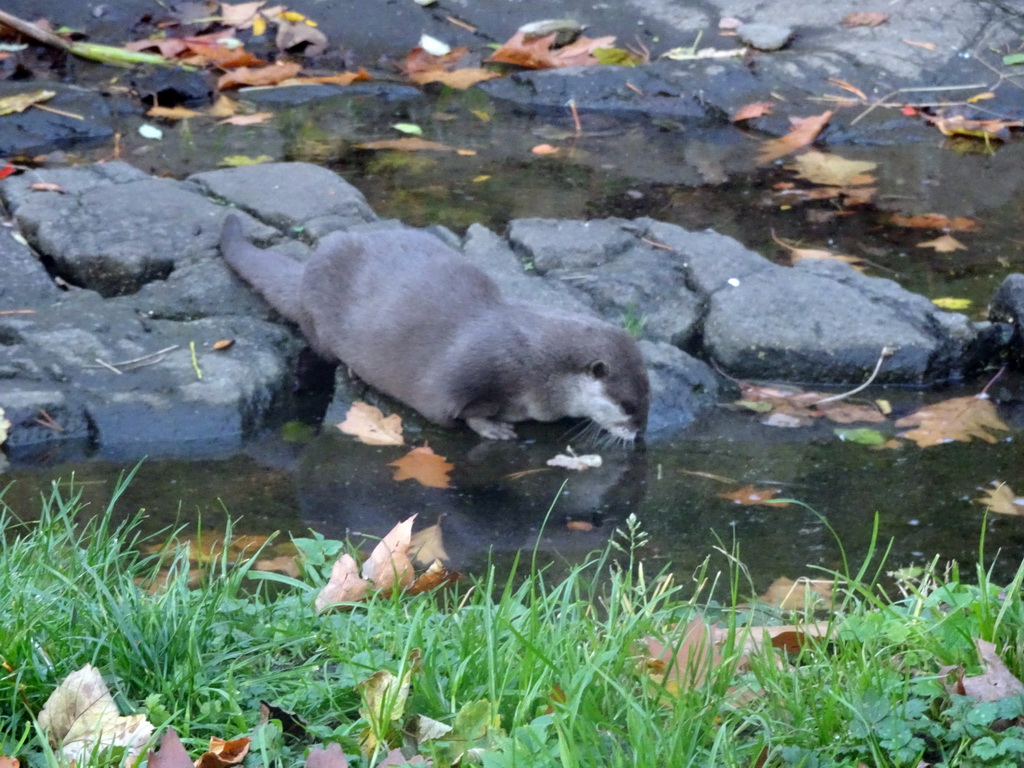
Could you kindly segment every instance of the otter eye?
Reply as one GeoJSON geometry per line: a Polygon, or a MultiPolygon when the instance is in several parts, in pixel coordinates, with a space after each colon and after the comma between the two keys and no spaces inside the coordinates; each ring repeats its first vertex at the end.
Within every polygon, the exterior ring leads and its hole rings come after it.
{"type": "Polygon", "coordinates": [[[602,379],[608,375],[608,364],[602,360],[597,360],[592,362],[589,367],[591,375],[598,379],[602,379]]]}
{"type": "Polygon", "coordinates": [[[621,408],[625,415],[632,417],[637,413],[637,407],[635,403],[631,401],[625,401],[621,403],[621,408]]]}

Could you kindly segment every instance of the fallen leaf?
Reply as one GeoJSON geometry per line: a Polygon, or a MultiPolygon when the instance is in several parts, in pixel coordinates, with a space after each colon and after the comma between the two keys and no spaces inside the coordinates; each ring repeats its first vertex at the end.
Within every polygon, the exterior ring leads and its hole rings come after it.
{"type": "Polygon", "coordinates": [[[444,547],[443,540],[443,534],[440,522],[422,529],[411,536],[410,545],[410,550],[413,554],[413,560],[422,565],[426,565],[438,560],[451,560],[444,547]]]}
{"type": "Polygon", "coordinates": [[[279,21],[275,44],[279,50],[285,52],[304,46],[302,50],[303,54],[311,57],[318,56],[324,52],[328,45],[328,39],[326,35],[305,19],[298,21],[284,20],[279,21]]]}
{"type": "Polygon", "coordinates": [[[363,733],[361,748],[366,755],[373,754],[381,742],[388,736],[393,724],[404,719],[405,707],[409,696],[412,674],[420,668],[421,651],[413,648],[404,666],[405,671],[400,678],[387,670],[380,670],[358,684],[358,688],[362,701],[358,711],[360,715],[370,725],[363,733]]]}
{"type": "Polygon", "coordinates": [[[274,65],[259,68],[241,67],[227,72],[218,79],[217,86],[218,90],[247,86],[271,86],[296,76],[301,70],[301,65],[296,63],[279,63],[274,65]]]}
{"type": "Polygon", "coordinates": [[[842,21],[843,26],[850,27],[873,27],[878,26],[886,22],[890,17],[889,13],[879,12],[855,12],[847,15],[842,21]]]}
{"type": "Polygon", "coordinates": [[[932,303],[943,309],[956,311],[969,309],[973,303],[972,299],[951,297],[940,297],[932,299],[932,303]]]}
{"type": "Polygon", "coordinates": [[[783,610],[802,610],[808,607],[826,609],[831,608],[834,588],[834,581],[830,580],[812,579],[801,577],[794,581],[786,577],[778,577],[758,599],[783,610]]]}
{"type": "Polygon", "coordinates": [[[316,596],[314,603],[317,612],[321,612],[331,605],[341,603],[358,602],[364,599],[370,585],[368,581],[360,577],[358,565],[352,556],[346,553],[341,556],[333,565],[331,575],[328,582],[316,596]]]}
{"type": "Polygon", "coordinates": [[[183,61],[189,64],[200,66],[212,65],[225,70],[240,67],[249,67],[260,68],[268,66],[268,62],[252,54],[241,47],[229,47],[220,40],[213,42],[194,39],[183,40],[187,48],[183,51],[183,61]]]}
{"type": "Polygon", "coordinates": [[[768,504],[779,507],[789,506],[789,502],[771,502],[769,501],[781,491],[777,488],[756,489],[754,486],[748,485],[729,493],[722,493],[716,494],[720,497],[732,501],[736,504],[747,506],[750,505],[764,505],[768,504]]]}
{"type": "Polygon", "coordinates": [[[237,102],[221,94],[217,98],[213,105],[207,109],[206,114],[212,117],[228,117],[238,112],[240,108],[237,102]]]}
{"type": "Polygon", "coordinates": [[[602,456],[595,454],[591,454],[577,455],[570,447],[565,454],[558,454],[545,462],[547,466],[567,468],[576,471],[584,471],[591,468],[596,468],[602,466],[602,456]]]}
{"type": "Polygon", "coordinates": [[[147,111],[146,115],[150,117],[158,117],[167,119],[178,120],[195,117],[200,117],[202,113],[181,106],[171,107],[166,107],[154,106],[147,111]]]}
{"type": "Polygon", "coordinates": [[[531,148],[531,153],[538,155],[546,155],[558,153],[560,149],[549,144],[540,144],[531,148]]]}
{"type": "Polygon", "coordinates": [[[460,572],[448,570],[439,560],[435,560],[427,570],[418,576],[408,589],[410,594],[418,594],[436,589],[447,584],[453,583],[461,577],[460,572]]]}
{"type": "Polygon", "coordinates": [[[584,520],[570,520],[565,523],[565,528],[570,531],[579,532],[588,532],[595,529],[594,523],[584,520]]]}
{"type": "Polygon", "coordinates": [[[152,734],[153,726],[142,714],[122,717],[99,671],[89,663],[68,675],[50,695],[38,717],[39,726],[45,731],[51,747],[60,749],[67,758],[83,764],[94,751],[115,747],[125,748],[129,757],[138,755],[152,734]]]}
{"type": "Polygon", "coordinates": [[[803,118],[790,117],[792,125],[789,133],[784,136],[763,142],[756,160],[757,165],[764,165],[793,152],[811,143],[827,124],[833,115],[833,111],[827,111],[820,115],[803,118]]]}
{"type": "Polygon", "coordinates": [[[309,735],[309,722],[300,715],[264,700],[260,700],[260,716],[256,727],[258,727],[274,720],[279,722],[282,733],[299,738],[303,738],[309,735]]]}
{"type": "Polygon", "coordinates": [[[771,114],[774,107],[774,102],[754,102],[744,106],[737,110],[731,118],[732,123],[752,119],[766,115],[771,114]]]}
{"type": "Polygon", "coordinates": [[[338,429],[344,433],[356,436],[361,442],[371,445],[404,445],[402,430],[401,418],[396,413],[385,418],[380,409],[362,402],[354,402],[347,413],[345,420],[337,425],[338,429]]]}
{"type": "MultiPolygon", "coordinates": [[[[6,755],[0,754],[0,768],[19,768],[20,762],[17,758],[11,757],[6,755]]],[[[192,765],[190,760],[187,765],[183,768],[188,768],[192,765]]],[[[154,768],[158,768],[155,765],[154,768]]]]}
{"type": "Polygon", "coordinates": [[[924,214],[912,216],[893,215],[889,218],[889,222],[897,226],[914,228],[939,229],[949,232],[972,232],[980,229],[980,225],[975,221],[966,217],[959,217],[951,218],[938,214],[924,214]]]}
{"type": "Polygon", "coordinates": [[[896,421],[896,427],[914,427],[899,436],[913,441],[921,447],[929,447],[956,441],[969,442],[975,437],[990,443],[997,443],[997,438],[989,433],[994,430],[1005,431],[1010,430],[998,416],[994,406],[985,394],[949,399],[923,408],[896,421]]]}
{"type": "Polygon", "coordinates": [[[1024,516],[1024,498],[1017,497],[1008,484],[993,481],[994,488],[985,491],[985,495],[972,501],[985,506],[994,513],[1012,516],[1024,516]]]}
{"type": "Polygon", "coordinates": [[[34,105],[48,100],[56,96],[56,91],[38,90],[0,98],[0,116],[23,111],[34,105]]]}
{"type": "Polygon", "coordinates": [[[405,137],[396,139],[366,142],[355,145],[360,149],[413,151],[445,151],[452,152],[457,151],[454,147],[416,137],[405,137]]]}
{"type": "Polygon", "coordinates": [[[257,560],[252,564],[252,569],[258,571],[270,571],[282,573],[296,579],[301,575],[299,567],[294,556],[286,555],[280,555],[276,557],[257,560]]]}
{"type": "Polygon", "coordinates": [[[451,71],[432,71],[410,76],[410,81],[418,85],[422,85],[434,82],[439,82],[450,87],[463,90],[481,82],[500,77],[499,73],[481,68],[464,68],[451,71]]]}
{"type": "Polygon", "coordinates": [[[242,155],[235,155],[222,158],[218,165],[232,167],[239,167],[267,163],[275,160],[271,155],[260,155],[255,157],[251,157],[242,155]]]}
{"type": "Polygon", "coordinates": [[[208,751],[195,761],[195,768],[223,768],[240,763],[245,757],[249,750],[251,740],[243,736],[232,740],[225,740],[215,736],[210,738],[208,751]]]}
{"type": "Polygon", "coordinates": [[[212,345],[212,349],[218,351],[222,351],[226,350],[230,348],[234,345],[235,341],[234,339],[224,339],[216,342],[212,345]]]}
{"type": "Polygon", "coordinates": [[[356,82],[368,81],[372,79],[370,75],[364,68],[360,67],[356,72],[343,72],[331,75],[294,77],[283,81],[279,84],[284,86],[301,85],[326,84],[346,86],[356,82]]]}
{"type": "Polygon", "coordinates": [[[1024,685],[1006,666],[996,652],[996,647],[993,643],[980,639],[974,640],[984,672],[975,676],[964,676],[963,667],[944,667],[939,673],[947,678],[947,686],[952,692],[971,697],[977,701],[988,702],[1024,695],[1024,685]],[[951,686],[948,681],[950,677],[953,678],[951,686]]]}
{"type": "Polygon", "coordinates": [[[595,38],[581,37],[568,45],[558,48],[553,48],[558,33],[552,33],[546,36],[528,39],[526,34],[520,29],[485,61],[509,64],[529,69],[540,69],[575,66],[596,65],[600,63],[593,53],[597,49],[611,48],[615,40],[614,36],[595,38]]]}
{"type": "Polygon", "coordinates": [[[922,113],[922,117],[928,122],[934,125],[946,136],[963,136],[988,141],[1006,141],[1009,137],[1010,129],[1024,127],[1024,122],[993,119],[987,120],[970,119],[960,114],[939,114],[934,116],[922,113]]]}
{"type": "Polygon", "coordinates": [[[334,741],[325,748],[318,746],[314,746],[310,751],[305,763],[305,768],[348,768],[349,764],[345,756],[341,745],[334,741]]]}
{"type": "Polygon", "coordinates": [[[644,639],[650,659],[647,666],[652,676],[671,694],[698,688],[706,682],[712,670],[722,662],[722,655],[713,642],[711,627],[699,616],[681,629],[676,628],[677,636],[669,636],[663,641],[649,636],[644,639]]]}
{"type": "Polygon", "coordinates": [[[251,26],[260,9],[266,4],[266,0],[257,0],[254,2],[248,2],[236,4],[220,3],[220,11],[223,24],[243,29],[247,28],[251,26]]]}
{"type": "Polygon", "coordinates": [[[66,194],[66,189],[57,183],[49,182],[35,182],[29,185],[29,189],[33,191],[54,192],[61,194],[66,194]]]}
{"type": "Polygon", "coordinates": [[[411,542],[411,530],[416,514],[409,518],[397,524],[375,547],[361,569],[361,576],[371,583],[376,589],[386,593],[397,587],[404,588],[413,581],[413,567],[409,557],[411,542]]]}
{"type": "Polygon", "coordinates": [[[849,264],[862,273],[865,265],[864,260],[857,257],[833,253],[822,249],[799,248],[777,237],[772,230],[772,238],[776,243],[789,251],[790,266],[800,261],[806,259],[838,261],[849,264]]]}
{"type": "Polygon", "coordinates": [[[150,751],[147,760],[147,768],[194,768],[193,762],[184,747],[175,729],[169,728],[162,736],[159,748],[156,752],[150,751]]]}
{"type": "Polygon", "coordinates": [[[872,429],[866,428],[844,429],[838,428],[833,430],[836,435],[843,441],[866,445],[880,446],[885,444],[887,438],[880,431],[872,429]]]}
{"type": "Polygon", "coordinates": [[[235,115],[221,120],[216,123],[218,125],[228,124],[236,126],[243,126],[259,124],[266,122],[274,117],[274,113],[270,112],[260,112],[247,115],[235,115]]]}
{"type": "Polygon", "coordinates": [[[936,239],[918,243],[915,247],[932,248],[937,252],[942,253],[954,252],[957,250],[967,250],[966,246],[949,234],[945,234],[936,239]]]}
{"type": "Polygon", "coordinates": [[[930,51],[934,51],[937,49],[937,45],[933,43],[925,42],[912,41],[907,39],[902,39],[903,43],[913,46],[923,48],[930,51]]]}
{"type": "Polygon", "coordinates": [[[397,467],[393,479],[397,482],[409,479],[415,480],[424,486],[435,488],[450,488],[450,479],[449,474],[454,466],[446,461],[444,457],[435,454],[429,446],[425,445],[412,449],[409,453],[397,460],[387,465],[397,467]]]}
{"type": "Polygon", "coordinates": [[[816,151],[808,151],[797,156],[791,165],[787,165],[785,169],[794,171],[799,177],[817,184],[839,186],[861,185],[874,183],[875,178],[867,174],[878,166],[875,162],[850,160],[837,155],[816,151]]]}

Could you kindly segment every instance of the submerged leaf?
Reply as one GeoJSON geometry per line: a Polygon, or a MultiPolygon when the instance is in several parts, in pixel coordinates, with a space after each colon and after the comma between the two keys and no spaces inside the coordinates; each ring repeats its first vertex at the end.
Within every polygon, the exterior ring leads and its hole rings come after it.
{"type": "Polygon", "coordinates": [[[999,418],[992,402],[984,395],[955,398],[930,405],[896,421],[897,428],[914,427],[900,436],[915,442],[921,447],[929,447],[956,441],[969,442],[975,437],[990,443],[996,443],[997,439],[991,431],[1008,431],[1009,427],[999,418]]]}

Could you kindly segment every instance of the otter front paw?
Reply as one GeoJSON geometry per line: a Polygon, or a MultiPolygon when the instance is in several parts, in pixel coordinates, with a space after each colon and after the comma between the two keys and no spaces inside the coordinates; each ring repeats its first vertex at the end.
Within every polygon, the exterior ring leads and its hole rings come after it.
{"type": "Polygon", "coordinates": [[[496,440],[513,440],[517,438],[516,432],[510,424],[496,421],[480,417],[471,417],[466,419],[467,425],[475,432],[484,438],[496,440]]]}

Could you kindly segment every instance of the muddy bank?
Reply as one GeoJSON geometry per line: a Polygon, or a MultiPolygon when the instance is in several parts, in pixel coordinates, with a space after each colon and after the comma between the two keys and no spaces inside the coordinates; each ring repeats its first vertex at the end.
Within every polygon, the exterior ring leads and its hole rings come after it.
{"type": "MultiPolygon", "coordinates": [[[[242,211],[248,238],[302,259],[320,237],[339,228],[377,229],[403,226],[379,219],[358,190],[330,171],[306,163],[271,164],[197,174],[183,181],[153,178],[121,162],[79,168],[34,171],[0,181],[0,196],[25,242],[5,239],[9,269],[0,291],[0,401],[13,425],[7,447],[13,452],[57,443],[69,450],[128,457],[151,451],[189,451],[202,444],[232,447],[295,412],[295,374],[303,340],[230,272],[215,248],[223,219],[230,210],[242,211]]],[[[717,402],[726,383],[711,367],[735,377],[837,384],[859,383],[869,375],[884,347],[894,350],[879,372],[879,382],[925,384],[960,378],[996,361],[1010,341],[1010,327],[946,312],[888,280],[864,277],[846,264],[805,261],[793,269],[777,266],[731,239],[711,231],[693,232],[651,219],[582,221],[517,219],[501,234],[473,225],[462,239],[439,227],[435,232],[492,275],[509,295],[592,313],[638,332],[653,380],[650,437],[671,436],[717,402]]],[[[314,416],[333,422],[356,394],[341,376],[332,403],[324,392],[314,416]]],[[[415,414],[386,402],[412,424],[429,429],[415,414]]]]}

